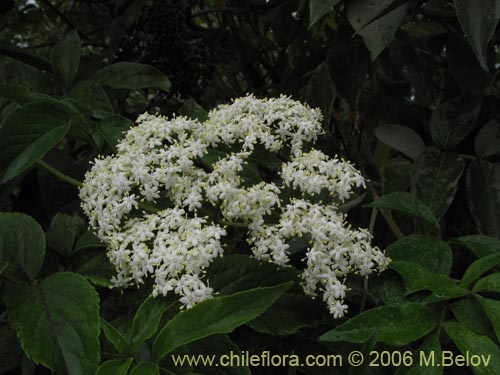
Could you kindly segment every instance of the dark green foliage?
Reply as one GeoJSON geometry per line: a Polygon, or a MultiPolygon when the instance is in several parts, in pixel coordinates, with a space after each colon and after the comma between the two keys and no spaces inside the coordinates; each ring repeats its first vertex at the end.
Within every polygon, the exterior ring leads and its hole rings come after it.
{"type": "MultiPolygon", "coordinates": [[[[269,351],[274,354],[348,354],[351,350],[411,352],[413,357],[433,351],[438,364],[445,353],[492,355],[488,367],[461,368],[461,374],[496,374],[500,372],[500,67],[499,0],[268,0],[220,1],[126,0],[0,0],[0,374],[67,374],[98,375],[211,374],[445,374],[456,369],[412,366],[352,367],[241,367],[175,366],[169,354],[218,354],[269,351]],[[361,277],[348,279],[348,316],[334,321],[320,301],[304,296],[298,278],[306,246],[299,238],[292,242],[292,267],[279,270],[249,257],[248,247],[236,229],[223,257],[208,268],[210,284],[220,295],[182,313],[174,297],[150,298],[150,284],[121,291],[109,288],[114,271],[103,246],[87,227],[76,188],[96,155],[109,154],[142,112],[184,115],[204,120],[212,107],[248,93],[261,97],[288,94],[323,110],[325,131],[316,146],[326,153],[350,159],[368,180],[367,190],[342,206],[353,226],[371,228],[375,244],[386,251],[393,261],[388,270],[365,281],[361,277]]],[[[281,163],[263,154],[244,170],[247,182],[261,181],[281,163]]],[[[213,150],[199,162],[208,167],[220,156],[213,150]]]]}

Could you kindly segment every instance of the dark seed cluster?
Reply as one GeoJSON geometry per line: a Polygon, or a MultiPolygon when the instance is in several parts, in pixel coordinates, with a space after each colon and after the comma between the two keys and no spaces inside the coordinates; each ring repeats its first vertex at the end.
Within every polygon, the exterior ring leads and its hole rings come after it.
{"type": "Polygon", "coordinates": [[[212,74],[213,70],[209,57],[209,52],[191,21],[189,2],[176,0],[148,0],[140,16],[124,35],[118,57],[123,61],[135,61],[155,66],[168,76],[172,82],[172,90],[170,95],[178,95],[182,97],[198,97],[206,86],[212,74]]]}

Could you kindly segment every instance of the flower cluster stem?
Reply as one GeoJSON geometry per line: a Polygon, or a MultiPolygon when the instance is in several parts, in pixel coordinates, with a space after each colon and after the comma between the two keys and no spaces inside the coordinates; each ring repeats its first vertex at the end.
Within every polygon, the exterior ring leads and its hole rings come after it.
{"type": "Polygon", "coordinates": [[[82,186],[82,182],[79,181],[63,173],[50,165],[44,161],[40,159],[38,161],[37,159],[37,164],[63,181],[64,181],[74,186],[78,187],[82,186]]]}

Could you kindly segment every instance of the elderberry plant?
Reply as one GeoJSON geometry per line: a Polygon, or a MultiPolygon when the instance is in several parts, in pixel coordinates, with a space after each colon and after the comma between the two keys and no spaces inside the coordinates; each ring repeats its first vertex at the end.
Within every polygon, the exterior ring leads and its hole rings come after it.
{"type": "Polygon", "coordinates": [[[354,229],[347,223],[345,214],[339,212],[339,205],[351,196],[355,188],[365,187],[364,179],[351,163],[337,157],[331,158],[311,146],[322,131],[320,111],[284,96],[271,99],[258,99],[250,95],[213,109],[204,123],[183,117],[166,118],[147,114],[140,116],[137,127],[131,128],[118,146],[116,155],[97,158],[86,176],[80,195],[83,209],[97,235],[108,247],[108,256],[118,272],[112,281],[116,287],[143,284],[148,277],[154,279],[153,296],[166,295],[171,292],[180,296],[180,301],[187,309],[212,296],[214,292],[205,276],[206,269],[215,258],[223,255],[230,226],[246,228],[246,240],[254,257],[286,268],[290,262],[290,240],[300,237],[308,243],[303,261],[302,283],[305,294],[314,297],[320,292],[334,318],[343,317],[348,307],[344,302],[347,289],[345,282],[349,274],[367,275],[384,270],[390,261],[382,251],[371,245],[371,235],[366,229],[354,229]],[[257,183],[250,183],[245,177],[254,156],[264,154],[279,161],[278,167],[259,172],[266,177],[257,183]]]}

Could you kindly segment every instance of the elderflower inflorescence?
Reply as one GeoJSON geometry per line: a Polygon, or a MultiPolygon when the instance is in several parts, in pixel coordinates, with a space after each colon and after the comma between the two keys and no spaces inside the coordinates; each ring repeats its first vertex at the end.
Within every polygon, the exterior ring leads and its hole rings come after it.
{"type": "Polygon", "coordinates": [[[154,280],[153,295],[166,295],[171,292],[180,296],[181,303],[188,308],[214,294],[205,277],[206,269],[216,257],[223,256],[223,242],[228,224],[247,228],[247,241],[255,258],[285,267],[290,263],[290,241],[300,237],[308,243],[305,253],[302,283],[305,293],[315,298],[320,291],[331,313],[337,319],[345,314],[346,277],[352,272],[363,276],[386,269],[389,260],[380,249],[370,246],[371,236],[367,230],[350,228],[337,205],[352,196],[353,188],[365,187],[365,181],[352,164],[342,159],[330,158],[319,150],[307,148],[322,133],[320,112],[285,96],[260,100],[250,95],[213,109],[205,122],[179,117],[171,119],[145,114],[139,117],[138,126],[131,128],[117,147],[117,155],[95,159],[80,191],[82,207],[98,237],[108,245],[108,256],[118,272],[112,280],[117,287],[144,283],[146,279],[154,280]],[[265,167],[257,168],[254,155],[275,155],[277,160],[283,160],[273,178],[261,178],[265,167]],[[313,198],[321,194],[330,197],[327,203],[313,198]],[[248,178],[249,171],[254,173],[254,181],[248,178]]]}

